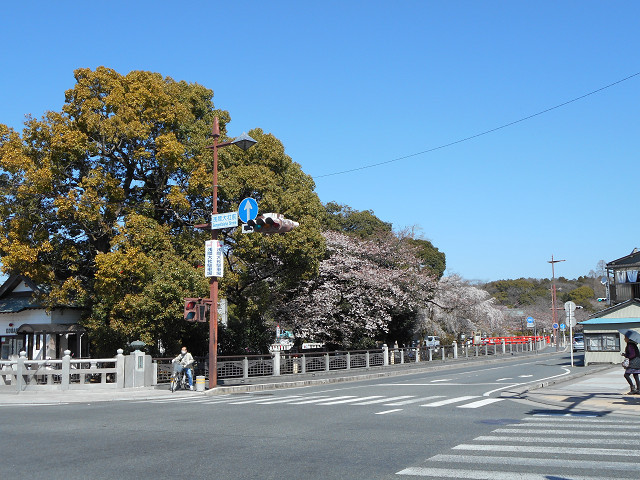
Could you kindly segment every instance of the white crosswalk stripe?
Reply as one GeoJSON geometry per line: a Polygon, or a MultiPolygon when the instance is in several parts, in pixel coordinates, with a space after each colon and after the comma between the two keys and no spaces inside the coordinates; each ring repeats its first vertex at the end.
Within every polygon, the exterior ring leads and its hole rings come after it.
{"type": "Polygon", "coordinates": [[[462,396],[460,397],[456,397],[438,401],[426,404],[421,405],[421,407],[438,407],[451,404],[453,403],[457,403],[472,399],[478,396],[462,396]]]}
{"type": "Polygon", "coordinates": [[[455,445],[449,453],[438,454],[429,458],[419,465],[411,466],[400,471],[396,475],[429,478],[443,478],[501,480],[546,480],[552,478],[561,478],[565,480],[584,480],[637,479],[640,467],[637,451],[632,444],[627,447],[621,435],[640,429],[640,420],[628,418],[593,418],[584,416],[528,417],[519,422],[497,428],[488,435],[477,436],[472,442],[455,445]],[[572,445],[570,458],[557,458],[558,452],[566,450],[568,445],[572,445]],[[585,435],[576,438],[576,432],[589,432],[585,435]]]}
{"type": "MultiPolygon", "coordinates": [[[[448,398],[442,395],[434,395],[423,397],[411,395],[388,396],[382,395],[368,395],[364,396],[352,395],[329,395],[325,394],[311,395],[302,394],[281,396],[265,394],[232,395],[210,396],[192,392],[180,392],[159,398],[135,400],[139,403],[166,404],[174,403],[219,405],[223,404],[234,405],[280,405],[339,406],[379,406],[406,407],[421,406],[434,408],[455,404],[459,408],[480,408],[504,400],[500,398],[485,398],[468,403],[479,396],[463,396],[448,398]]],[[[392,411],[402,411],[402,409],[395,409],[392,411]]],[[[537,428],[534,424],[533,428],[537,428]]]]}

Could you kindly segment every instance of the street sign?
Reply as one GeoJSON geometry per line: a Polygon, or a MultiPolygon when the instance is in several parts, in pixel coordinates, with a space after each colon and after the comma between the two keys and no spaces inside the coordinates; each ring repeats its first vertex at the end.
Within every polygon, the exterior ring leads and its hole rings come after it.
{"type": "Polygon", "coordinates": [[[558,329],[558,325],[559,327],[558,323],[553,323],[552,328],[554,329],[558,329]]]}
{"type": "Polygon", "coordinates": [[[254,233],[254,227],[246,224],[242,224],[241,227],[241,233],[254,233]]]}
{"type": "Polygon", "coordinates": [[[210,240],[205,242],[205,277],[223,277],[223,253],[222,242],[217,240],[210,240]]]}
{"type": "Polygon", "coordinates": [[[576,304],[572,301],[566,301],[564,305],[564,310],[568,312],[574,312],[576,309],[576,304]]]}
{"type": "Polygon", "coordinates": [[[531,317],[527,317],[526,322],[527,320],[527,328],[534,328],[535,324],[535,322],[534,318],[530,316],[531,317]]]}
{"type": "Polygon", "coordinates": [[[564,332],[566,330],[566,326],[563,322],[561,325],[560,323],[560,330],[564,332]]]}
{"type": "Polygon", "coordinates": [[[245,223],[256,218],[258,214],[258,205],[255,199],[250,198],[246,198],[239,204],[238,214],[242,222],[245,223]]]}
{"type": "Polygon", "coordinates": [[[238,226],[238,212],[229,212],[231,213],[212,214],[211,219],[211,228],[214,229],[230,228],[238,226]]]}

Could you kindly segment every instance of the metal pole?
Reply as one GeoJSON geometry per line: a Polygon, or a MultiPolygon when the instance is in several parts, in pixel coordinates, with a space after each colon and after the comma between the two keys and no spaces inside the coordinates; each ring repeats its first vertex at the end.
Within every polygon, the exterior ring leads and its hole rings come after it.
{"type": "MultiPolygon", "coordinates": [[[[210,310],[209,341],[209,388],[213,388],[217,386],[217,348],[218,304],[218,278],[215,276],[210,279],[210,297],[211,301],[210,310]]],[[[218,147],[218,139],[220,135],[219,126],[219,120],[215,116],[212,134],[213,138],[213,178],[212,201],[212,214],[217,214],[218,176],[218,155],[217,151],[218,147]]],[[[218,232],[216,229],[212,229],[212,240],[217,240],[218,232]]]]}
{"type": "MultiPolygon", "coordinates": [[[[566,261],[564,260],[554,260],[553,254],[551,257],[551,261],[547,261],[552,264],[552,286],[551,290],[552,298],[552,322],[553,324],[557,323],[556,302],[556,294],[555,277],[554,264],[556,263],[566,261]]],[[[558,346],[556,341],[556,351],[558,351],[558,346]]]]}

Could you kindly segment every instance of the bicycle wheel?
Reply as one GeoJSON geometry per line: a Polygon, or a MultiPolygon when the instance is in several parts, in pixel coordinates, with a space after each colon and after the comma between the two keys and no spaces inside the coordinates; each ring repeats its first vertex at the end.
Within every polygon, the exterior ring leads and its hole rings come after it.
{"type": "Polygon", "coordinates": [[[179,380],[179,376],[174,374],[171,378],[170,389],[171,392],[174,392],[177,388],[179,380]]]}

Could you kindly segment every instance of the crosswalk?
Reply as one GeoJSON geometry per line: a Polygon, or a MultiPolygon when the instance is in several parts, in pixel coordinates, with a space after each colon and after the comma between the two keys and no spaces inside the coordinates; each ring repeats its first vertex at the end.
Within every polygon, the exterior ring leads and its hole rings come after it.
{"type": "Polygon", "coordinates": [[[386,395],[331,395],[327,394],[307,395],[293,395],[277,396],[260,394],[243,396],[234,395],[208,396],[186,392],[155,399],[139,400],[144,402],[157,404],[178,402],[186,404],[190,403],[199,404],[258,405],[280,405],[333,406],[372,406],[417,407],[434,408],[446,406],[454,406],[458,408],[473,409],[484,407],[505,400],[502,398],[486,397],[470,395],[451,397],[440,395],[433,395],[424,397],[409,395],[390,396],[386,395]]]}
{"type": "Polygon", "coordinates": [[[577,414],[549,414],[530,416],[517,423],[501,426],[487,435],[478,436],[471,442],[457,445],[448,452],[430,457],[420,465],[409,467],[397,472],[398,476],[420,478],[446,478],[488,480],[543,480],[548,479],[583,480],[638,479],[640,467],[636,445],[636,433],[640,428],[640,421],[632,418],[610,417],[589,417],[577,414]]]}

